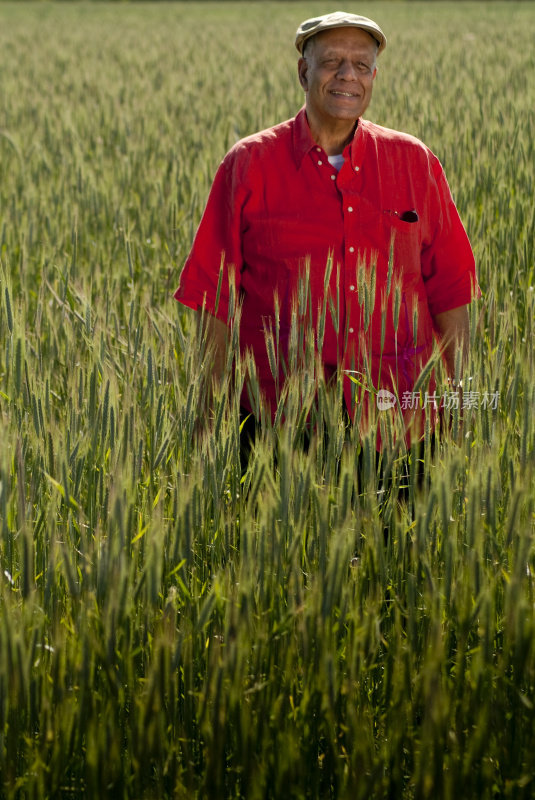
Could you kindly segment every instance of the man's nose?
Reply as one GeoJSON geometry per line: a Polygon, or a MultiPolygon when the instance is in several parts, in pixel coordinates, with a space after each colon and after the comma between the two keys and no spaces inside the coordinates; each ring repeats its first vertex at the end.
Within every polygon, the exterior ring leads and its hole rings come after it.
{"type": "Polygon", "coordinates": [[[345,80],[355,80],[357,77],[357,72],[350,60],[344,60],[339,66],[337,74],[337,77],[341,78],[345,80]]]}

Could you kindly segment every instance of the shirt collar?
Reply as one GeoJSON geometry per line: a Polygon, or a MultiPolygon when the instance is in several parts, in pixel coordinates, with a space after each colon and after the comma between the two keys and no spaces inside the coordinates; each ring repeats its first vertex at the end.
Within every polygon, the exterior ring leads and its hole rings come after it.
{"type": "MultiPolygon", "coordinates": [[[[296,167],[299,169],[304,158],[309,152],[317,146],[312,136],[306,115],[305,107],[303,106],[294,119],[293,132],[293,150],[296,167]]],[[[360,118],[353,138],[344,151],[344,157],[349,155],[353,168],[356,164],[360,164],[362,149],[363,149],[365,132],[365,122],[360,118]]]]}
{"type": "Polygon", "coordinates": [[[293,132],[293,150],[296,167],[299,169],[304,158],[310,151],[317,146],[312,136],[306,115],[305,107],[303,106],[294,119],[293,132]]]}

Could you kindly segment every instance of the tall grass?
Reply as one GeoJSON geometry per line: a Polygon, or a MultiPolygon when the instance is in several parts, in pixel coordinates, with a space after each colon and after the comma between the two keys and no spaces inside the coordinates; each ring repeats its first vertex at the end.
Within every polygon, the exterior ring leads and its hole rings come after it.
{"type": "MultiPolygon", "coordinates": [[[[420,135],[441,158],[474,246],[484,298],[472,306],[471,390],[479,393],[477,407],[465,408],[425,454],[426,481],[403,501],[401,463],[392,457],[390,489],[381,494],[372,436],[362,441],[341,416],[339,390],[320,386],[313,404],[311,372],[290,386],[283,415],[264,423],[248,464],[240,464],[237,391],[219,391],[200,431],[197,416],[212,382],[203,329],[171,299],[218,161],[236,138],[293,115],[301,103],[290,36],[301,20],[324,8],[316,4],[1,4],[0,38],[3,60],[0,111],[0,718],[0,797],[17,797],[454,798],[530,798],[534,795],[535,681],[533,441],[534,285],[533,18],[528,4],[404,4],[376,2],[357,9],[377,19],[389,36],[368,118],[420,135]],[[300,444],[309,403],[315,422],[308,448],[300,444]]],[[[245,362],[228,384],[244,380],[245,362]]]]}

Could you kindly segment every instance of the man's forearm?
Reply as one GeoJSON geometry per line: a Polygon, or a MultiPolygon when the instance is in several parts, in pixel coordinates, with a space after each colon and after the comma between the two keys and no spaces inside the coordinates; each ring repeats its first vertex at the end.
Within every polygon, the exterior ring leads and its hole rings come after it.
{"type": "Polygon", "coordinates": [[[468,358],[469,338],[469,319],[468,306],[464,305],[447,311],[436,314],[433,318],[433,322],[438,335],[449,377],[455,377],[455,366],[457,351],[461,349],[461,369],[465,366],[468,358]]]}
{"type": "Polygon", "coordinates": [[[214,383],[219,384],[224,374],[226,361],[226,356],[229,338],[229,330],[226,324],[220,320],[210,315],[206,315],[206,334],[208,347],[212,353],[212,377],[214,383]]]}

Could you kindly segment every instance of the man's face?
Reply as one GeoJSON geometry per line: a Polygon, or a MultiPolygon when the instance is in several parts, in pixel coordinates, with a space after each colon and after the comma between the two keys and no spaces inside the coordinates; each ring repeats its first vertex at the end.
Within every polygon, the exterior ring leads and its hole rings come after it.
{"type": "Polygon", "coordinates": [[[300,82],[306,93],[306,108],[317,124],[332,125],[334,120],[355,120],[361,116],[368,106],[372,95],[373,80],[376,74],[376,63],[377,43],[365,31],[355,28],[344,27],[324,31],[311,38],[306,44],[304,57],[299,60],[298,67],[300,82]]]}

